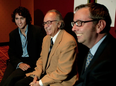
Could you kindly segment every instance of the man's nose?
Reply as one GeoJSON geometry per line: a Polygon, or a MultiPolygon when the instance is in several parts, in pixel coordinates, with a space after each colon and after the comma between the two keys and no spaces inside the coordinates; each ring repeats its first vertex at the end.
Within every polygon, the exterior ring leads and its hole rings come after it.
{"type": "Polygon", "coordinates": [[[72,31],[78,30],[77,29],[77,27],[75,23],[73,27],[72,26],[72,31]]]}

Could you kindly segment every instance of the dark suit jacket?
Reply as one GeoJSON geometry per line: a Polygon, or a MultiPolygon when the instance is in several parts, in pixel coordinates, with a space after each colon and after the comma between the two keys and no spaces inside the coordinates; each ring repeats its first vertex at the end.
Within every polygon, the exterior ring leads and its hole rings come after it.
{"type": "MultiPolygon", "coordinates": [[[[30,25],[28,26],[27,41],[28,45],[27,43],[27,49],[29,56],[30,63],[28,63],[32,66],[35,66],[36,62],[36,61],[39,57],[41,50],[42,41],[44,36],[44,34],[42,28],[38,27],[39,26],[30,25]]],[[[14,67],[16,67],[19,62],[24,62],[22,61],[22,57],[21,57],[23,52],[22,50],[22,46],[20,37],[18,28],[16,28],[16,29],[12,31],[9,35],[10,38],[8,39],[10,39],[9,44],[9,49],[8,53],[10,60],[14,67]]],[[[25,62],[26,64],[26,61],[25,62]]]]}
{"type": "Polygon", "coordinates": [[[116,86],[116,81],[115,83],[116,77],[115,79],[116,75],[116,39],[115,39],[110,35],[108,33],[108,35],[105,39],[101,44],[97,50],[87,69],[85,70],[87,71],[84,70],[85,68],[86,57],[84,63],[80,77],[75,86],[116,86]]]}

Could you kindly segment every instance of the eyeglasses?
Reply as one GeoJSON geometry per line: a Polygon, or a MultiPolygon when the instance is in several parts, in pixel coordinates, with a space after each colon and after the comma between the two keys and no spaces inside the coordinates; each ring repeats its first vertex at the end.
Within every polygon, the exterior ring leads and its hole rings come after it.
{"type": "Polygon", "coordinates": [[[47,22],[43,22],[43,27],[46,23],[48,25],[53,24],[51,23],[58,20],[50,20],[52,21],[48,20],[47,22]]]}
{"type": "Polygon", "coordinates": [[[94,20],[84,21],[78,20],[74,22],[75,21],[71,22],[71,26],[73,27],[76,22],[76,26],[81,27],[83,23],[92,22],[93,21],[97,21],[95,18],[94,20]]]}

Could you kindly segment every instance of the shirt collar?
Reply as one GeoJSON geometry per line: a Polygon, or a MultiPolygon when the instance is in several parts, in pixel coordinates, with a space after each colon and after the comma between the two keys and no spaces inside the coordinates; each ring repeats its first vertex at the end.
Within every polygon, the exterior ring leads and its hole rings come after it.
{"type": "MultiPolygon", "coordinates": [[[[25,31],[26,35],[27,37],[28,28],[28,24],[25,31]]],[[[19,30],[19,34],[22,34],[20,29],[18,28],[19,30]]]]}
{"type": "Polygon", "coordinates": [[[105,35],[102,39],[93,46],[90,50],[91,54],[94,56],[98,48],[103,41],[106,37],[108,35],[105,35]]]}
{"type": "Polygon", "coordinates": [[[55,41],[58,35],[61,30],[60,29],[54,37],[51,37],[53,41],[54,44],[55,42],[55,41]]]}

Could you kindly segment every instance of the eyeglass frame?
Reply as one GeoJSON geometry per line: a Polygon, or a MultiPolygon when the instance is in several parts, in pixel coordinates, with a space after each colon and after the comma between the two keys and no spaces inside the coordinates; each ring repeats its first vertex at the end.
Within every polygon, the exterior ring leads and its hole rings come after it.
{"type": "Polygon", "coordinates": [[[51,22],[59,21],[57,20],[49,20],[45,22],[44,21],[42,25],[44,26],[45,24],[49,25],[53,23],[51,22]]]}
{"type": "Polygon", "coordinates": [[[89,22],[98,21],[98,19],[92,19],[94,20],[83,21],[79,20],[71,22],[71,24],[72,28],[76,22],[76,25],[78,27],[80,27],[82,26],[82,23],[88,23],[89,22]],[[77,22],[80,22],[80,25],[78,26],[78,23],[77,22]]]}

